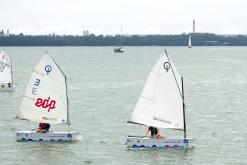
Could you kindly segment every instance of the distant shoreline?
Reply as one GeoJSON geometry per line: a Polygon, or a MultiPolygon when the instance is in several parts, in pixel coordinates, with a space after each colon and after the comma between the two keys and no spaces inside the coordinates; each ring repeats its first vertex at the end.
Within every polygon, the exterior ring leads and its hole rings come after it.
{"type": "MultiPolygon", "coordinates": [[[[119,45],[120,39],[120,35],[111,36],[113,35],[97,35],[91,34],[87,36],[59,35],[25,35],[22,34],[18,35],[0,36],[0,46],[114,46],[119,45]]],[[[179,34],[177,35],[129,35],[123,37],[123,45],[126,46],[188,46],[188,40],[189,34],[179,34]]],[[[209,33],[191,33],[192,39],[192,45],[195,46],[247,46],[247,35],[220,35],[209,33]]]]}

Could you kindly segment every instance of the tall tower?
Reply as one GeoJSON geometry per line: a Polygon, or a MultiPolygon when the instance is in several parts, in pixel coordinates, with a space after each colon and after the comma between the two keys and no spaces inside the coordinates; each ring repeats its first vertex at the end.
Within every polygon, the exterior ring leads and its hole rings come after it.
{"type": "Polygon", "coordinates": [[[7,36],[11,35],[9,33],[9,29],[7,29],[6,37],[7,36]]]}
{"type": "Polygon", "coordinates": [[[195,33],[195,20],[193,20],[193,33],[195,33]]]}

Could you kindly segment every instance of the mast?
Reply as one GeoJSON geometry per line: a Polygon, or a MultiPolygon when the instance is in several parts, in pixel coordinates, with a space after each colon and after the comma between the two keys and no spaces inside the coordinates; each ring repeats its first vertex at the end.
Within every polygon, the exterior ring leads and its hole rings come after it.
{"type": "Polygon", "coordinates": [[[68,103],[69,105],[68,94],[67,83],[67,79],[65,75],[64,74],[65,78],[66,92],[67,106],[67,118],[68,130],[70,133],[70,126],[71,124],[69,118],[69,107],[68,103]]]}
{"type": "Polygon", "coordinates": [[[69,114],[69,107],[68,104],[69,104],[68,100],[69,102],[68,98],[68,94],[67,91],[68,93],[67,86],[67,79],[65,75],[65,81],[66,85],[65,83],[66,87],[66,92],[67,106],[67,119],[68,125],[70,125],[69,114]]]}
{"type": "Polygon", "coordinates": [[[9,61],[11,69],[11,86],[12,88],[14,83],[13,82],[13,77],[12,64],[10,58],[9,61]]]}
{"type": "Polygon", "coordinates": [[[122,49],[122,27],[121,25],[121,31],[120,42],[120,46],[122,49]]]}
{"type": "Polygon", "coordinates": [[[183,81],[183,77],[181,77],[182,87],[182,92],[183,106],[183,114],[184,128],[184,139],[186,139],[186,127],[185,114],[185,110],[184,97],[184,92],[183,81]]]}
{"type": "MultiPolygon", "coordinates": [[[[175,80],[178,88],[179,90],[179,92],[182,97],[183,111],[183,115],[184,129],[184,139],[186,139],[186,128],[185,113],[185,109],[184,96],[184,92],[183,81],[183,77],[181,77],[182,88],[182,92],[179,87],[178,82],[175,75],[172,67],[171,67],[173,74],[175,80]]],[[[170,61],[170,60],[167,52],[165,48],[165,52],[167,56],[169,63],[170,61]]]]}

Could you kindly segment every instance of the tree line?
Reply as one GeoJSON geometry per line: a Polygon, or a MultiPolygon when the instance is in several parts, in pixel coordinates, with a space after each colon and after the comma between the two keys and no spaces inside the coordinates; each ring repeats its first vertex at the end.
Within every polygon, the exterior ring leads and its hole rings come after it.
{"type": "MultiPolygon", "coordinates": [[[[97,35],[91,34],[87,36],[60,35],[16,35],[4,36],[0,37],[0,46],[110,46],[119,45],[121,36],[117,35],[112,36],[110,35],[97,35]]],[[[122,37],[123,41],[123,46],[184,46],[188,45],[189,34],[185,34],[171,35],[131,35],[122,37]]],[[[191,33],[192,39],[192,45],[195,46],[247,46],[247,35],[219,35],[208,33],[191,33]]]]}

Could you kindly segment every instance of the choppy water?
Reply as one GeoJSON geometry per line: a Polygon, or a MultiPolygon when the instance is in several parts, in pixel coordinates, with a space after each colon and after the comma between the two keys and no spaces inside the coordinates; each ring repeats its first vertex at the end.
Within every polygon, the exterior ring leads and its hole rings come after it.
{"type": "MultiPolygon", "coordinates": [[[[12,93],[6,92],[0,92],[0,165],[15,164],[34,164],[38,165],[51,164],[55,165],[66,164],[112,164],[116,165],[131,164],[163,164],[187,164],[191,165],[204,164],[246,164],[247,150],[247,107],[247,47],[195,47],[191,49],[184,47],[167,47],[168,52],[179,71],[184,77],[185,97],[188,108],[186,114],[188,136],[194,140],[192,148],[187,150],[182,149],[162,150],[128,150],[124,144],[128,134],[144,135],[146,127],[126,123],[140,94],[151,68],[155,63],[162,52],[164,47],[126,47],[125,54],[114,54],[111,47],[47,47],[48,51],[60,66],[67,76],[69,89],[70,115],[72,122],[71,130],[79,132],[82,140],[72,143],[23,143],[15,141],[16,129],[26,128],[30,129],[35,128],[37,124],[31,124],[27,122],[14,119],[31,72],[45,51],[45,47],[6,47],[5,49],[12,59],[15,83],[17,83],[17,91],[12,93]]],[[[162,132],[169,137],[178,137],[183,135],[179,132],[165,131],[162,132]]]]}

